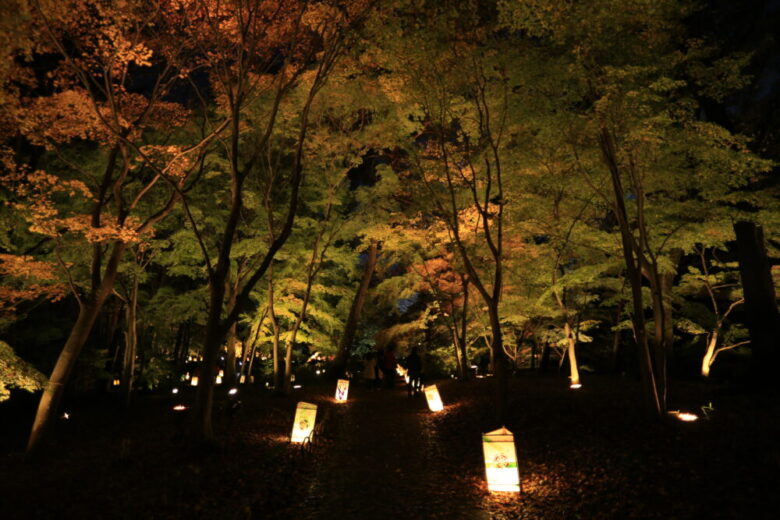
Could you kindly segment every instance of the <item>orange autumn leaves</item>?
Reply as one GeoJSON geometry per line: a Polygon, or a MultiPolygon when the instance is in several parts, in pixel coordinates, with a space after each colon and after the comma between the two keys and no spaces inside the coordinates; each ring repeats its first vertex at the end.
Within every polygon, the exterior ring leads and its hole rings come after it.
{"type": "Polygon", "coordinates": [[[53,265],[46,262],[33,260],[33,256],[0,254],[0,278],[4,279],[0,289],[0,318],[4,318],[13,314],[20,303],[41,298],[53,301],[57,301],[65,296],[68,290],[66,285],[60,282],[53,265]]]}

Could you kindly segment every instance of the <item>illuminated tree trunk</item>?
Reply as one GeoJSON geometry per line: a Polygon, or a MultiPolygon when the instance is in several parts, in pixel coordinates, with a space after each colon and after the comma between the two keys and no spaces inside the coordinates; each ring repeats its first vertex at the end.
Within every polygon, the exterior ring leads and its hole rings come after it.
{"type": "Polygon", "coordinates": [[[275,311],[274,289],[272,268],[269,272],[268,289],[268,308],[272,329],[272,341],[273,387],[276,392],[282,391],[283,374],[282,369],[280,355],[280,326],[275,311]]]}
{"type": "Polygon", "coordinates": [[[337,353],[334,360],[333,373],[336,377],[343,377],[345,372],[347,361],[351,351],[352,344],[358,328],[360,317],[366,299],[377,261],[378,243],[376,240],[371,240],[367,256],[366,264],[362,278],[355,294],[339,345],[337,353]]]}
{"type": "Polygon", "coordinates": [[[564,332],[567,339],[567,354],[570,367],[570,375],[569,377],[571,385],[580,384],[580,379],[575,349],[576,343],[575,335],[567,320],[564,324],[564,332]]]}
{"type": "Polygon", "coordinates": [[[777,371],[780,360],[778,341],[780,337],[780,312],[778,312],[777,297],[771,273],[771,268],[767,255],[762,227],[750,222],[741,221],[734,224],[739,256],[739,269],[743,288],[747,327],[749,332],[752,354],[750,367],[751,383],[757,387],[771,389],[776,393],[778,386],[774,375],[777,371]]]}
{"type": "Polygon", "coordinates": [[[464,299],[461,320],[461,327],[460,340],[457,346],[460,354],[459,359],[462,373],[461,376],[464,381],[470,379],[470,367],[467,350],[468,341],[467,340],[467,332],[469,301],[469,281],[468,277],[461,273],[460,278],[464,293],[464,299]]]}
{"type": "Polygon", "coordinates": [[[719,335],[717,329],[707,336],[707,346],[705,354],[702,360],[701,369],[701,375],[704,377],[708,377],[710,372],[711,367],[714,361],[717,344],[719,335]]]}
{"type": "Polygon", "coordinates": [[[59,356],[39,403],[27,445],[27,452],[34,452],[39,446],[56,416],[66,385],[75,366],[79,355],[91,332],[97,318],[106,299],[113,289],[119,264],[125,250],[126,244],[117,241],[113,246],[112,253],[105,268],[101,282],[97,287],[91,300],[83,303],[79,307],[79,314],[70,332],[67,340],[59,356]]]}
{"type": "Polygon", "coordinates": [[[137,311],[138,299],[139,277],[136,271],[133,277],[133,283],[130,295],[130,300],[126,307],[126,333],[121,386],[124,408],[129,408],[131,404],[132,394],[134,381],[135,363],[138,342],[137,325],[137,311]]]}

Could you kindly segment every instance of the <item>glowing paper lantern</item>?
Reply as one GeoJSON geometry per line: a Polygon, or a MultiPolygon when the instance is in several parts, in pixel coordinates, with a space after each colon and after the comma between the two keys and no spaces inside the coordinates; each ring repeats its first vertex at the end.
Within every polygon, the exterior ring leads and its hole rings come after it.
{"type": "Polygon", "coordinates": [[[192,376],[191,380],[190,381],[191,386],[198,386],[198,380],[199,380],[198,376],[192,376]]]}
{"type": "Polygon", "coordinates": [[[294,420],[293,430],[291,436],[291,442],[298,443],[304,442],[307,438],[311,441],[316,419],[317,405],[303,401],[298,403],[294,420]]]}
{"type": "Polygon", "coordinates": [[[337,383],[337,387],[335,397],[336,401],[344,402],[347,401],[349,386],[349,380],[339,379],[337,383]]]}
{"type": "Polygon", "coordinates": [[[437,388],[436,385],[425,386],[424,392],[430,411],[437,412],[443,410],[443,403],[437,388]]]}
{"type": "Polygon", "coordinates": [[[240,384],[244,384],[246,381],[246,377],[245,375],[241,375],[239,381],[240,384]]]}
{"type": "Polygon", "coordinates": [[[489,491],[512,492],[520,492],[520,485],[518,467],[513,434],[504,427],[482,435],[483,447],[488,487],[489,491]]]}
{"type": "Polygon", "coordinates": [[[216,384],[218,385],[222,384],[222,376],[218,375],[216,378],[216,384]]]}
{"type": "Polygon", "coordinates": [[[114,379],[112,384],[114,385],[112,386],[119,386],[121,382],[120,379],[114,379]]]}

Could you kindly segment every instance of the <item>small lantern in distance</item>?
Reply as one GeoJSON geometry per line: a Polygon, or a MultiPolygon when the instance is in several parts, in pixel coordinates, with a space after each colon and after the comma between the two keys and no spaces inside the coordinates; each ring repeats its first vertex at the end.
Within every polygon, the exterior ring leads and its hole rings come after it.
{"type": "Polygon", "coordinates": [[[483,448],[488,488],[490,491],[507,492],[520,492],[520,484],[517,460],[513,434],[507,428],[503,427],[497,430],[483,434],[483,448]]]}
{"type": "Polygon", "coordinates": [[[193,386],[198,386],[198,382],[199,380],[198,376],[192,376],[190,381],[190,385],[193,386]]]}
{"type": "Polygon", "coordinates": [[[337,387],[335,397],[336,401],[343,402],[347,401],[349,386],[349,380],[343,379],[339,379],[337,382],[337,387]]]}
{"type": "Polygon", "coordinates": [[[120,379],[114,379],[112,384],[116,387],[116,386],[120,386],[121,383],[120,379]]]}
{"type": "Polygon", "coordinates": [[[443,403],[437,388],[436,385],[431,385],[425,387],[424,391],[428,406],[431,411],[436,412],[443,410],[443,403]]]}
{"type": "Polygon", "coordinates": [[[298,443],[304,442],[308,438],[311,442],[312,434],[316,420],[317,405],[311,403],[300,401],[297,406],[291,437],[291,442],[298,443]]]}

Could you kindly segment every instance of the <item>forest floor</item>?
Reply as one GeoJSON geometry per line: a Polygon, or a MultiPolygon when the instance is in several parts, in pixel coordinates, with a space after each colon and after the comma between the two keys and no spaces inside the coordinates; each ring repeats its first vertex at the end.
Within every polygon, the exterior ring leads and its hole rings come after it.
{"type": "MultiPolygon", "coordinates": [[[[437,381],[446,410],[435,414],[428,411],[423,396],[408,397],[402,388],[372,391],[353,383],[348,403],[335,403],[332,384],[308,385],[287,397],[275,397],[259,386],[243,388],[239,395],[243,406],[233,413],[225,395],[218,398],[214,421],[219,444],[208,449],[195,447],[181,434],[171,408],[192,395],[142,396],[129,414],[118,413],[104,402],[69,407],[69,420],[61,419],[51,443],[39,459],[29,460],[21,455],[24,428],[6,423],[0,431],[0,519],[94,518],[143,519],[203,518],[236,519],[494,519],[775,519],[780,506],[780,407],[777,402],[698,382],[676,383],[670,390],[670,407],[700,412],[700,407],[712,403],[714,410],[695,423],[646,420],[636,381],[599,375],[586,378],[582,390],[570,391],[562,378],[525,375],[512,380],[508,428],[514,432],[523,490],[520,494],[491,494],[486,491],[480,434],[498,428],[491,405],[494,383],[490,377],[465,383],[437,381]],[[318,420],[325,419],[324,429],[309,450],[288,442],[297,401],[318,403],[318,420]]],[[[8,419],[0,408],[0,424],[8,419]]]]}

